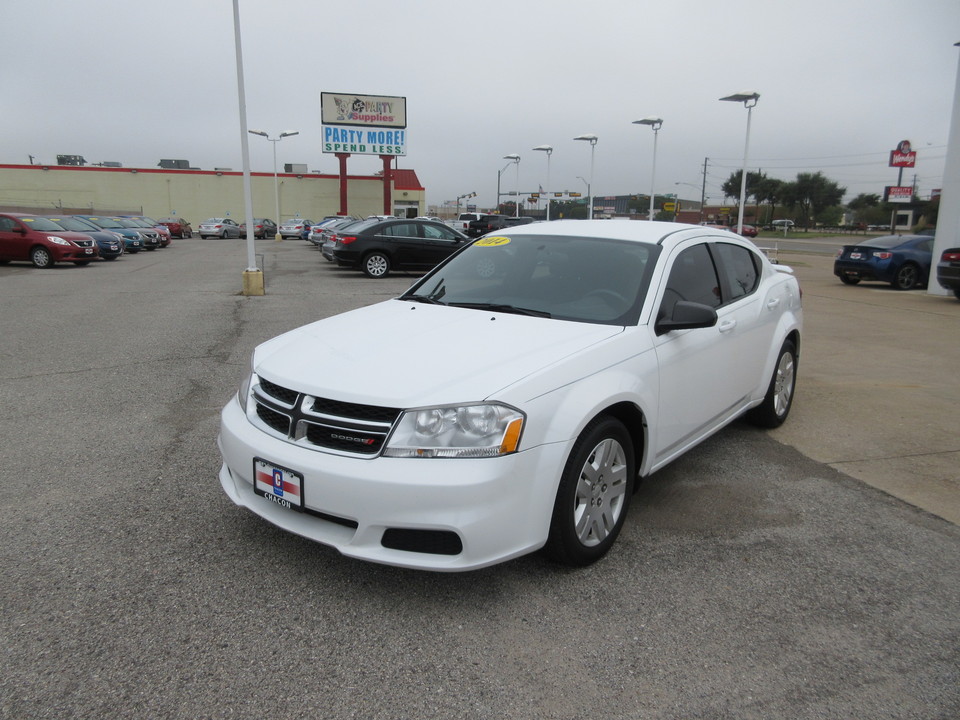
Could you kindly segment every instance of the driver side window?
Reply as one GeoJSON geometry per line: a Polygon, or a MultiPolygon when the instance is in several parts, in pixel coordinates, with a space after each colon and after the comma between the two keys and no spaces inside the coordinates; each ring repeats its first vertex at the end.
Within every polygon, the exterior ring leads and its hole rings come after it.
{"type": "Polygon", "coordinates": [[[714,263],[706,244],[699,244],[683,251],[678,255],[671,269],[659,314],[660,317],[672,317],[673,309],[678,301],[696,302],[714,308],[720,307],[721,301],[720,287],[714,263]]]}

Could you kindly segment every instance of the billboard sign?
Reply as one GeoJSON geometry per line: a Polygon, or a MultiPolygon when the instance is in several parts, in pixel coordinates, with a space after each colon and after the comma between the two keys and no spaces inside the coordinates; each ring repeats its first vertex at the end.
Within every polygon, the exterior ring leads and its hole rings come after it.
{"type": "Polygon", "coordinates": [[[890,153],[889,167],[907,168],[911,168],[915,167],[916,157],[916,152],[911,150],[911,143],[907,140],[903,140],[898,144],[897,148],[890,153]]]}
{"type": "Polygon", "coordinates": [[[379,128],[360,129],[351,127],[323,125],[322,130],[323,139],[322,148],[322,153],[341,153],[406,156],[406,129],[390,130],[379,128]]]}
{"type": "Polygon", "coordinates": [[[321,124],[328,125],[374,127],[402,129],[407,127],[406,108],[406,97],[362,95],[356,94],[322,92],[320,97],[321,115],[321,124]]]}
{"type": "Polygon", "coordinates": [[[886,186],[886,201],[892,203],[908,203],[912,201],[913,195],[913,186],[886,186]]]}

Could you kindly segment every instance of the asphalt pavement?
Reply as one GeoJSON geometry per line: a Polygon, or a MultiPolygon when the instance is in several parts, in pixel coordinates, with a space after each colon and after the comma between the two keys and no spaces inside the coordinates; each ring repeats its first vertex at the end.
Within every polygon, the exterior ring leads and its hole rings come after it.
{"type": "Polygon", "coordinates": [[[560,569],[536,554],[470,574],[431,574],[361,563],[276,529],[229,502],[218,485],[218,411],[235,393],[255,344],[314,319],[394,296],[414,279],[401,274],[377,282],[327,264],[306,242],[257,241],[268,295],[256,299],[239,295],[247,259],[242,241],[196,239],[114,262],[39,271],[22,264],[0,265],[0,459],[4,490],[0,505],[0,718],[758,718],[954,718],[960,716],[960,549],[957,421],[960,301],[866,284],[848,288],[831,277],[831,256],[781,252],[801,278],[806,320],[796,401],[787,424],[771,433],[737,422],[641,484],[617,546],[601,562],[581,570],[560,569]]]}

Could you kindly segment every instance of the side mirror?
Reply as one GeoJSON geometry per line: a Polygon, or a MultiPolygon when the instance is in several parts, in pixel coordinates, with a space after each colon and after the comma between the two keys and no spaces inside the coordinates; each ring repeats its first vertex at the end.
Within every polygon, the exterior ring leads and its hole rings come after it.
{"type": "Polygon", "coordinates": [[[655,333],[659,336],[674,330],[702,328],[714,326],[718,319],[716,311],[712,307],[699,303],[684,301],[678,301],[674,306],[671,316],[659,318],[655,324],[655,333]]]}

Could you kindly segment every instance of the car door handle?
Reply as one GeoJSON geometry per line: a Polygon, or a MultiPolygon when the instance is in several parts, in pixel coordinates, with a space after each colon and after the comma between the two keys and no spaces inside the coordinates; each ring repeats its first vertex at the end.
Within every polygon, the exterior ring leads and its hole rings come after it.
{"type": "Polygon", "coordinates": [[[736,320],[725,320],[719,324],[718,328],[719,332],[724,333],[732,331],[736,326],[736,320]]]}
{"type": "Polygon", "coordinates": [[[777,308],[780,303],[780,299],[775,298],[768,301],[766,305],[767,309],[772,311],[777,308]]]}

